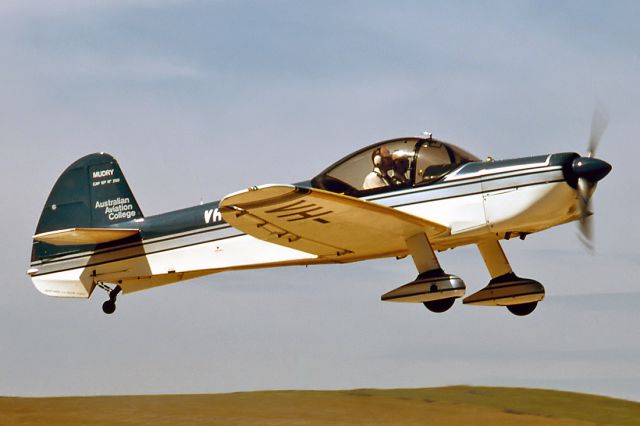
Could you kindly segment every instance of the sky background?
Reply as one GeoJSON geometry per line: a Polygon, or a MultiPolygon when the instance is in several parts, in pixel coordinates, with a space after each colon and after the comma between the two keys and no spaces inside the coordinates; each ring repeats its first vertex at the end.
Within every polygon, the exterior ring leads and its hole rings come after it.
{"type": "MultiPolygon", "coordinates": [[[[640,400],[640,240],[637,160],[640,156],[640,6],[637,2],[537,1],[526,2],[322,1],[154,1],[134,0],[33,2],[8,0],[0,3],[0,165],[3,235],[0,263],[4,291],[0,300],[0,395],[69,395],[226,392],[265,389],[335,389],[365,387],[426,387],[457,384],[540,387],[588,392],[640,400]],[[601,103],[611,118],[597,155],[613,164],[613,171],[599,186],[594,199],[597,252],[591,257],[578,242],[575,223],[502,244],[517,274],[542,281],[548,295],[531,316],[518,319],[503,308],[456,305],[444,315],[432,314],[421,305],[381,303],[380,295],[413,279],[416,273],[410,259],[370,261],[351,265],[304,267],[224,273],[119,298],[117,314],[108,317],[100,311],[107,294],[97,290],[90,300],[53,299],[39,294],[27,276],[31,239],[42,208],[55,179],[72,161],[90,152],[105,151],[116,156],[146,216],[222,198],[229,193],[255,184],[296,182],[310,178],[341,157],[375,141],[429,131],[482,157],[509,158],[545,153],[586,150],[592,112],[601,103]]],[[[476,247],[464,247],[438,255],[445,269],[465,279],[469,294],[483,287],[490,278],[476,247]]]]}

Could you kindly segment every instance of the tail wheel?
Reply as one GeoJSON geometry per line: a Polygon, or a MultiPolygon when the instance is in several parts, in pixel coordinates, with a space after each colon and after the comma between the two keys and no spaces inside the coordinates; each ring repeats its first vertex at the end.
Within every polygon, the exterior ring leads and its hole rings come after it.
{"type": "Polygon", "coordinates": [[[507,308],[512,314],[519,316],[524,316],[528,315],[535,310],[538,302],[531,302],[529,303],[520,304],[514,305],[508,305],[507,308]]]}
{"type": "Polygon", "coordinates": [[[446,298],[442,299],[428,302],[423,302],[425,307],[432,312],[438,313],[442,313],[446,311],[452,307],[456,298],[446,298]]]}

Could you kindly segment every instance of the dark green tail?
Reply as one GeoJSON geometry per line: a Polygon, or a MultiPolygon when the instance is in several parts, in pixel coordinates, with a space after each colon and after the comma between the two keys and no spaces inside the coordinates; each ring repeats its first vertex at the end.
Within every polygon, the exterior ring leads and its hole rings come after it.
{"type": "MultiPolygon", "coordinates": [[[[116,160],[107,153],[94,153],[81,158],[68,167],[57,180],[47,200],[36,229],[36,234],[71,228],[107,228],[119,223],[143,218],[142,212],[132,193],[116,160]]],[[[61,247],[35,241],[33,246],[32,261],[80,250],[88,247],[61,247]]]]}

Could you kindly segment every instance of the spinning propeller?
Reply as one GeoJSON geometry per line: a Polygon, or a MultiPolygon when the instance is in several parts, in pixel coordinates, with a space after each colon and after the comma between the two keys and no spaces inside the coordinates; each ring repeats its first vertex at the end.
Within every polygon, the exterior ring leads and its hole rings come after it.
{"type": "Polygon", "coordinates": [[[578,199],[580,218],[580,239],[591,253],[593,250],[592,221],[591,198],[599,180],[605,177],[611,170],[611,165],[605,161],[594,158],[595,152],[600,142],[602,136],[607,126],[607,118],[602,110],[598,108],[594,111],[591,125],[591,129],[586,157],[579,157],[573,160],[571,171],[573,177],[576,181],[576,188],[578,195],[578,199]]]}

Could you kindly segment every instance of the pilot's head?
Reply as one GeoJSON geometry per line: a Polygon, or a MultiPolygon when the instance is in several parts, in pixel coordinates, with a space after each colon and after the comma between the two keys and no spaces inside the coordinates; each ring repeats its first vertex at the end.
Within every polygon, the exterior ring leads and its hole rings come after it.
{"type": "Polygon", "coordinates": [[[405,152],[400,150],[396,150],[392,155],[393,166],[394,172],[401,174],[405,174],[409,167],[409,159],[405,152]]]}
{"type": "Polygon", "coordinates": [[[372,161],[375,167],[379,168],[381,171],[385,172],[389,170],[393,167],[393,162],[391,158],[391,155],[388,149],[384,147],[377,147],[372,153],[372,161]]]}

